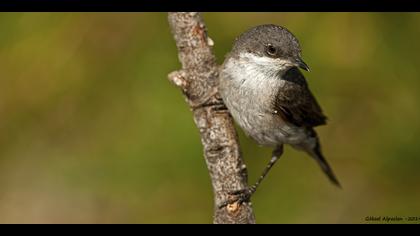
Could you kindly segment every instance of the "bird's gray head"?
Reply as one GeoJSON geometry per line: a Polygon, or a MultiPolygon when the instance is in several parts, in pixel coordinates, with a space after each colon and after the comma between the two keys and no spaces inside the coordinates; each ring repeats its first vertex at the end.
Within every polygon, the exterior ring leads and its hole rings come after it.
{"type": "Polygon", "coordinates": [[[268,73],[276,73],[287,70],[292,67],[299,67],[305,70],[309,71],[309,67],[305,64],[301,58],[301,49],[298,41],[294,35],[285,28],[275,25],[270,24],[266,25],[261,25],[250,29],[239,36],[235,42],[232,50],[228,57],[231,58],[239,59],[243,62],[258,67],[268,73]]]}

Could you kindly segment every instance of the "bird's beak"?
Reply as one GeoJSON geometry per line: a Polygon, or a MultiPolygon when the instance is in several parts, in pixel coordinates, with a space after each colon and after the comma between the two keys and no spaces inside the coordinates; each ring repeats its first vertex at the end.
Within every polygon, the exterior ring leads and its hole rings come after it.
{"type": "Polygon", "coordinates": [[[297,58],[299,59],[296,59],[296,66],[297,66],[303,69],[304,70],[308,71],[309,73],[310,69],[309,67],[301,58],[297,58]]]}

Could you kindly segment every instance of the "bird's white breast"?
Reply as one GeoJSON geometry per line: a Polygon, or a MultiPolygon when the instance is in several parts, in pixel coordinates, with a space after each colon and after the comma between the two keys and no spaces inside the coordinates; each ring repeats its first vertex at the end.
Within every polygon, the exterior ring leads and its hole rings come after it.
{"type": "Polygon", "coordinates": [[[287,81],[281,79],[278,68],[274,67],[271,58],[261,57],[255,56],[251,54],[245,54],[237,58],[231,58],[226,61],[222,68],[220,76],[220,91],[225,103],[233,117],[238,124],[245,132],[249,136],[262,145],[273,146],[283,143],[299,143],[305,136],[304,131],[300,128],[285,122],[281,119],[278,113],[274,108],[274,100],[278,92],[287,81]]]}

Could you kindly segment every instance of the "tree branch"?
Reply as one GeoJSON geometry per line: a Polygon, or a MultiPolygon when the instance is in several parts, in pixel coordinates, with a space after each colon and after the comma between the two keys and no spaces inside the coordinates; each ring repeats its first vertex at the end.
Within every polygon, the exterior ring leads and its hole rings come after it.
{"type": "Polygon", "coordinates": [[[240,204],[236,202],[220,209],[217,207],[230,198],[229,192],[247,188],[247,174],[246,167],[241,157],[237,136],[232,119],[217,91],[218,77],[218,67],[212,50],[213,42],[207,35],[206,27],[199,13],[169,13],[168,19],[178,50],[178,56],[182,66],[182,70],[173,72],[168,75],[169,80],[181,89],[193,113],[195,123],[200,133],[204,151],[204,155],[212,182],[215,208],[214,223],[256,223],[250,201],[240,204]]]}

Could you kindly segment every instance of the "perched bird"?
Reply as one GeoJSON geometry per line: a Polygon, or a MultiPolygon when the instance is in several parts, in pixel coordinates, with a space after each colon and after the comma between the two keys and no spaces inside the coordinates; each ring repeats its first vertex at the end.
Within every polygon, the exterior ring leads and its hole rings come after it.
{"type": "Polygon", "coordinates": [[[247,135],[261,145],[274,147],[272,158],[259,179],[255,184],[247,189],[235,191],[231,194],[237,194],[241,200],[245,201],[254,193],[271,168],[283,153],[283,144],[288,144],[297,149],[304,151],[317,161],[323,171],[336,186],[340,185],[331,168],[321,153],[320,141],[313,127],[326,124],[326,118],[315,98],[309,89],[306,81],[299,68],[309,71],[309,67],[304,63],[301,57],[301,49],[298,41],[294,35],[285,28],[280,26],[270,24],[257,26],[245,32],[237,38],[231,51],[226,57],[220,71],[219,90],[223,100],[234,119],[247,135]]]}

